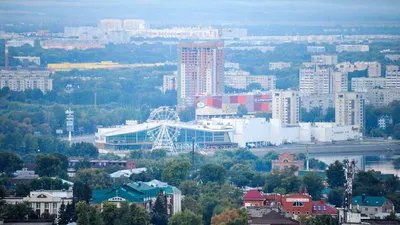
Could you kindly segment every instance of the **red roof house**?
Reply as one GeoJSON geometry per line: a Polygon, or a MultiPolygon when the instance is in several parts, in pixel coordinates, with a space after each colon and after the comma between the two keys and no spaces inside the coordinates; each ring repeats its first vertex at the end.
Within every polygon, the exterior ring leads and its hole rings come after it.
{"type": "Polygon", "coordinates": [[[261,193],[257,190],[249,190],[243,197],[244,207],[259,206],[264,206],[265,197],[261,195],[261,193]]]}
{"type": "Polygon", "coordinates": [[[321,215],[319,214],[323,214],[336,215],[337,214],[337,210],[333,207],[326,203],[325,202],[322,198],[320,201],[313,201],[312,204],[313,205],[312,214],[321,215]]]}

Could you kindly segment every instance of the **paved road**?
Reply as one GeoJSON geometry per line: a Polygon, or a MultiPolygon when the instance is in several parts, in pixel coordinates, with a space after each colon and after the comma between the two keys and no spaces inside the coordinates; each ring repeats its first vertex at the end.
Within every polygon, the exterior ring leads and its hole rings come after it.
{"type": "MultiPolygon", "coordinates": [[[[400,155],[400,145],[396,143],[388,143],[384,142],[378,143],[365,142],[367,143],[351,144],[344,144],[314,145],[309,145],[308,148],[309,153],[311,156],[334,155],[349,155],[376,156],[390,154],[396,155],[400,155]]],[[[256,149],[251,149],[252,152],[258,156],[262,156],[269,151],[273,150],[279,153],[290,152],[303,153],[307,153],[307,145],[284,145],[286,146],[275,147],[271,147],[256,149]]]]}

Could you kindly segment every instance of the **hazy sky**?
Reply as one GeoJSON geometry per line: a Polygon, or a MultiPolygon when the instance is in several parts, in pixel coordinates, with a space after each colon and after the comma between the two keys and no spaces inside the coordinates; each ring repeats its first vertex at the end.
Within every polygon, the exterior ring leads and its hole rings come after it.
{"type": "Polygon", "coordinates": [[[72,0],[0,0],[0,21],[44,21],[49,20],[76,23],[94,23],[102,18],[140,18],[155,23],[184,23],[207,24],[230,23],[266,23],[312,21],[356,21],[360,22],[367,21],[400,21],[400,0],[337,0],[333,1],[317,0],[194,0],[82,0],[78,1],[72,0]]]}

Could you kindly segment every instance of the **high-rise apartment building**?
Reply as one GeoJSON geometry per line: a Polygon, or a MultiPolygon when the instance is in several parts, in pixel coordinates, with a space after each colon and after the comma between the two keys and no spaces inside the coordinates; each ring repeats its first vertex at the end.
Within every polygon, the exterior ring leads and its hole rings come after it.
{"type": "Polygon", "coordinates": [[[122,21],[118,19],[102,19],[104,20],[100,20],[98,27],[104,30],[121,30],[122,28],[122,21]]]}
{"type": "Polygon", "coordinates": [[[290,90],[280,91],[282,90],[272,91],[272,118],[275,119],[279,119],[281,120],[283,124],[298,124],[300,120],[300,100],[299,93],[298,91],[290,90]]]}
{"type": "Polygon", "coordinates": [[[162,90],[164,93],[169,90],[176,90],[177,88],[177,75],[175,74],[173,75],[164,75],[163,78],[163,88],[162,90]]]}
{"type": "Polygon", "coordinates": [[[194,105],[196,100],[196,95],[213,95],[222,94],[224,89],[224,44],[221,42],[210,42],[206,43],[183,43],[179,44],[178,49],[178,105],[185,106],[194,105]]]}
{"type": "Polygon", "coordinates": [[[145,22],[144,20],[134,19],[123,20],[123,28],[126,30],[141,30],[145,29],[145,22]]]}
{"type": "Polygon", "coordinates": [[[386,68],[386,88],[400,88],[400,73],[399,66],[397,65],[387,65],[386,68]]]}
{"type": "Polygon", "coordinates": [[[310,64],[311,66],[301,68],[299,72],[300,80],[299,88],[301,96],[318,95],[322,95],[331,94],[342,91],[347,91],[347,80],[348,78],[347,73],[343,73],[338,71],[335,71],[333,67],[329,66],[310,64]]]}
{"type": "Polygon", "coordinates": [[[367,92],[372,89],[377,88],[385,88],[386,86],[386,79],[384,78],[372,78],[360,77],[358,78],[352,78],[351,83],[351,90],[354,92],[367,92]]]}
{"type": "Polygon", "coordinates": [[[249,75],[249,72],[240,70],[232,70],[228,71],[224,71],[224,85],[227,86],[237,89],[240,89],[245,90],[250,84],[255,83],[260,84],[261,88],[265,90],[271,90],[275,89],[276,85],[276,78],[275,76],[267,75],[249,75]]]}
{"type": "Polygon", "coordinates": [[[359,127],[360,131],[364,131],[365,113],[365,99],[363,93],[353,92],[341,92],[335,94],[335,120],[336,124],[341,125],[353,125],[359,127]]]}
{"type": "Polygon", "coordinates": [[[311,62],[314,63],[322,65],[334,65],[338,63],[338,56],[336,55],[312,55],[311,58],[311,62]]]}
{"type": "Polygon", "coordinates": [[[301,96],[317,95],[321,95],[328,94],[332,93],[333,87],[333,68],[315,65],[316,66],[301,68],[300,71],[300,81],[299,88],[301,96]]]}
{"type": "Polygon", "coordinates": [[[375,107],[383,107],[388,105],[394,101],[400,101],[400,88],[392,88],[390,89],[372,89],[365,93],[366,103],[374,106],[375,107]]]}

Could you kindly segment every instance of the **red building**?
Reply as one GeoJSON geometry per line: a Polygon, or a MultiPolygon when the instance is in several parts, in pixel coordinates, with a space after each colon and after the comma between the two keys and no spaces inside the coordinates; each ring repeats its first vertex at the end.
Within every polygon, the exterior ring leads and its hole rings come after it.
{"type": "Polygon", "coordinates": [[[285,195],[282,200],[282,207],[286,212],[294,215],[298,215],[302,214],[304,215],[308,215],[312,214],[312,209],[313,205],[312,198],[306,191],[305,193],[301,193],[285,195]]]}
{"type": "Polygon", "coordinates": [[[337,214],[337,210],[333,207],[326,203],[325,204],[325,200],[321,199],[320,201],[313,201],[313,205],[312,214],[318,214],[316,215],[324,214],[335,215],[337,214]]]}
{"type": "Polygon", "coordinates": [[[304,170],[304,161],[302,160],[295,160],[294,155],[290,153],[285,153],[280,155],[278,160],[272,160],[272,169],[280,171],[287,169],[288,169],[292,166],[294,166],[298,168],[298,170],[304,170]]]}
{"type": "Polygon", "coordinates": [[[243,203],[245,208],[249,207],[256,206],[260,207],[265,205],[265,200],[266,200],[264,196],[257,190],[249,190],[243,197],[243,203]]]}

